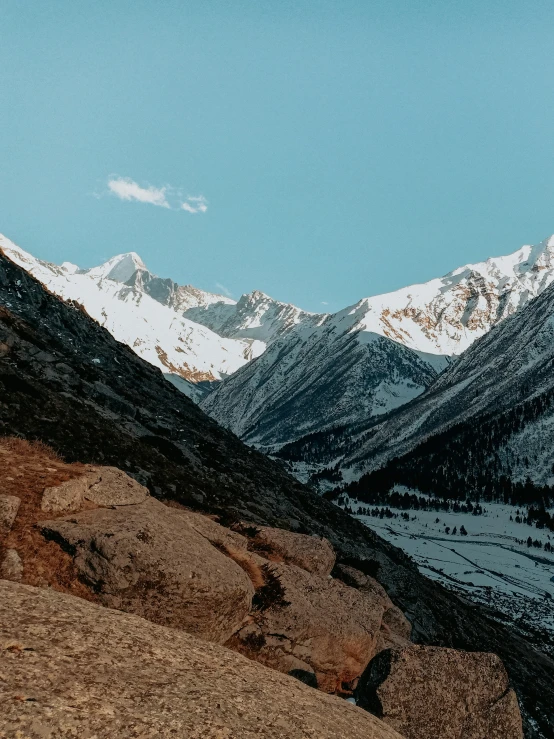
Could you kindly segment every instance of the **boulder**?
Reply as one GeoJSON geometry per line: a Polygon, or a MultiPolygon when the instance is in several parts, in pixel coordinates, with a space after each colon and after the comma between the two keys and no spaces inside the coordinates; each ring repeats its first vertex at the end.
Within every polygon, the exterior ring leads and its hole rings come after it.
{"type": "Polygon", "coordinates": [[[228,645],[248,656],[276,669],[287,673],[298,669],[315,674],[319,688],[326,692],[349,694],[375,652],[384,609],[381,600],[373,598],[334,579],[313,574],[297,566],[266,562],[258,556],[253,555],[267,583],[256,591],[251,621],[233,636],[228,645]]]}
{"type": "Polygon", "coordinates": [[[523,739],[522,723],[516,695],[510,687],[506,671],[498,656],[488,653],[472,653],[443,648],[413,645],[401,650],[386,650],[377,655],[368,666],[359,683],[356,693],[358,704],[380,717],[408,739],[523,739]]]}
{"type": "Polygon", "coordinates": [[[23,564],[18,552],[14,549],[8,549],[5,553],[4,557],[0,566],[0,577],[7,580],[18,581],[22,580],[23,570],[23,564]]]}
{"type": "Polygon", "coordinates": [[[88,481],[87,476],[83,475],[74,478],[55,486],[45,488],[42,498],[41,505],[41,510],[50,513],[62,513],[79,510],[83,504],[85,492],[88,490],[88,481]]]}
{"type": "Polygon", "coordinates": [[[42,535],[57,542],[72,555],[81,580],[92,590],[103,605],[138,614],[156,623],[182,629],[210,641],[224,642],[239,628],[250,610],[254,589],[248,576],[239,565],[213,546],[187,522],[187,517],[149,497],[139,505],[89,510],[78,514],[40,523],[42,535]]]}
{"type": "Polygon", "coordinates": [[[179,512],[183,516],[194,530],[208,540],[213,545],[225,551],[247,551],[248,540],[242,535],[224,527],[208,516],[196,513],[183,509],[172,509],[179,512]]]}
{"type": "Polygon", "coordinates": [[[144,501],[149,495],[148,490],[122,471],[113,467],[89,466],[83,474],[57,486],[45,488],[41,505],[43,511],[53,513],[61,513],[81,510],[85,499],[99,506],[118,506],[135,505],[144,501]]]}
{"type": "Polygon", "coordinates": [[[10,531],[17,515],[21,503],[20,498],[10,495],[0,495],[0,536],[6,536],[10,531]]]}
{"type": "Polygon", "coordinates": [[[93,467],[87,476],[89,482],[88,489],[84,495],[85,499],[94,503],[99,506],[122,506],[135,505],[144,501],[150,496],[146,488],[128,475],[115,467],[93,467]]]}
{"type": "Polygon", "coordinates": [[[161,738],[214,739],[332,739],[402,739],[398,733],[368,713],[336,697],[323,694],[290,677],[268,669],[222,647],[198,640],[191,635],[147,622],[136,616],[106,609],[71,596],[3,581],[0,585],[0,661],[2,704],[0,715],[0,736],[33,738],[90,737],[101,739],[161,738]]]}
{"type": "Polygon", "coordinates": [[[295,565],[309,572],[317,575],[326,576],[330,574],[333,568],[336,557],[334,550],[328,540],[322,537],[313,536],[295,533],[282,529],[267,527],[256,527],[256,531],[250,540],[251,547],[262,556],[270,560],[295,565]]]}
{"type": "Polygon", "coordinates": [[[379,637],[377,651],[392,647],[402,647],[409,646],[412,628],[411,624],[404,614],[391,600],[383,587],[372,577],[350,566],[340,564],[335,567],[334,574],[348,585],[364,592],[373,598],[380,599],[383,605],[384,611],[379,637]]]}

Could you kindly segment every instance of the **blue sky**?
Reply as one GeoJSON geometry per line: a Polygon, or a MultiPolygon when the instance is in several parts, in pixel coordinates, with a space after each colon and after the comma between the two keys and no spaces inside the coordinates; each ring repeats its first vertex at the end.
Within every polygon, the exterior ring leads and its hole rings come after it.
{"type": "Polygon", "coordinates": [[[0,231],[39,257],[91,266],[119,252],[137,251],[155,273],[211,290],[222,284],[235,297],[255,288],[310,310],[338,309],[357,299],[443,274],[461,264],[510,251],[554,233],[554,55],[552,51],[554,3],[505,0],[387,0],[275,0],[135,1],[102,0],[92,3],[5,0],[0,11],[0,231]]]}

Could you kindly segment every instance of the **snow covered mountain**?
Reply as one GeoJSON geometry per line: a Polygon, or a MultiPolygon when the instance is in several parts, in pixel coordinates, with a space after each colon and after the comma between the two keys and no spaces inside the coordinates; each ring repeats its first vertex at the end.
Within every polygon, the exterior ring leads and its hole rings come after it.
{"type": "Polygon", "coordinates": [[[447,364],[447,355],[458,355],[498,323],[518,310],[545,289],[554,279],[554,236],[535,246],[525,246],[512,254],[459,268],[439,279],[363,300],[335,314],[301,319],[298,327],[287,332],[254,362],[243,367],[201,401],[205,410],[248,442],[271,452],[306,435],[338,427],[355,426],[398,407],[425,391],[447,364]]]}
{"type": "MultiPolygon", "coordinates": [[[[554,469],[552,451],[554,447],[554,285],[550,285],[539,297],[495,327],[473,345],[441,374],[428,391],[382,419],[371,419],[330,432],[303,438],[283,449],[280,453],[289,460],[308,462],[320,467],[341,468],[343,481],[361,480],[350,488],[357,493],[364,489],[379,489],[381,485],[399,484],[451,498],[473,496],[512,497],[517,486],[554,486],[554,469]]],[[[540,490],[533,495],[540,500],[544,495],[540,490]]]]}
{"type": "Polygon", "coordinates": [[[230,338],[247,338],[259,340],[269,344],[286,334],[298,325],[309,326],[317,326],[325,319],[326,315],[306,312],[293,305],[277,301],[259,291],[255,290],[251,293],[243,295],[237,303],[222,305],[206,304],[192,307],[185,311],[186,317],[204,325],[222,336],[230,338]]]}
{"type": "Polygon", "coordinates": [[[306,433],[319,432],[334,426],[368,418],[403,404],[426,389],[448,362],[447,357],[419,352],[373,332],[365,330],[363,308],[357,306],[298,325],[276,341],[256,360],[223,382],[201,402],[203,409],[242,438],[269,451],[306,433]]]}
{"type": "Polygon", "coordinates": [[[256,290],[237,301],[153,275],[136,253],[122,254],[97,267],[85,270],[69,263],[58,266],[36,259],[2,236],[0,246],[10,257],[37,277],[56,294],[82,303],[90,314],[119,339],[164,372],[181,390],[200,402],[214,417],[252,443],[273,449],[307,434],[339,425],[362,423],[397,407],[423,392],[447,364],[446,356],[459,354],[498,323],[541,293],[554,280],[554,236],[536,246],[524,246],[513,254],[462,267],[439,279],[363,300],[335,314],[313,314],[274,299],[256,290]],[[207,390],[215,386],[216,392],[205,398],[207,390]]]}
{"type": "Polygon", "coordinates": [[[53,292],[63,298],[73,300],[83,305],[89,314],[109,330],[116,339],[128,345],[145,360],[160,368],[167,378],[186,394],[198,401],[203,394],[202,383],[216,381],[233,372],[265,349],[265,343],[248,339],[229,339],[221,336],[183,316],[184,309],[206,305],[234,305],[230,299],[188,286],[180,286],[170,280],[164,280],[149,273],[139,256],[133,253],[116,256],[98,267],[82,270],[69,262],[59,266],[35,258],[4,237],[0,236],[0,247],[8,257],[31,273],[53,292]]]}
{"type": "Polygon", "coordinates": [[[486,261],[461,267],[440,278],[360,301],[355,308],[366,313],[363,319],[364,329],[386,336],[416,350],[449,355],[461,353],[499,321],[512,314],[543,291],[554,279],[554,235],[535,246],[524,246],[508,256],[491,258],[486,261]]]}

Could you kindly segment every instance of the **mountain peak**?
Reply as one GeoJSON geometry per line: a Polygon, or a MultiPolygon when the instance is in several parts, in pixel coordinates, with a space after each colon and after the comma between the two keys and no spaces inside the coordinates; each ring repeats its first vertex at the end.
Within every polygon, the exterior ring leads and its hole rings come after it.
{"type": "Polygon", "coordinates": [[[244,295],[243,297],[251,302],[263,300],[269,300],[275,302],[270,296],[261,291],[256,289],[251,292],[244,295]]]}
{"type": "Polygon", "coordinates": [[[81,273],[86,274],[94,278],[101,279],[105,278],[124,283],[128,281],[137,270],[147,270],[146,266],[140,257],[136,252],[130,252],[117,255],[97,267],[81,270],[81,273]]]}

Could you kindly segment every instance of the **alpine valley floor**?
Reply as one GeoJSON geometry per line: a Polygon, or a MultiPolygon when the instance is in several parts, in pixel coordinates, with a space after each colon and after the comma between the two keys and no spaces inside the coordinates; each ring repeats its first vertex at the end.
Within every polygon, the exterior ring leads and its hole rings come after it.
{"type": "Polygon", "coordinates": [[[483,504],[484,513],[479,515],[431,510],[407,510],[391,507],[385,508],[386,513],[381,517],[382,506],[371,506],[343,497],[343,504],[351,508],[355,517],[392,544],[399,547],[414,560],[422,574],[436,580],[449,589],[492,610],[496,619],[518,629],[521,634],[548,653],[554,654],[554,551],[545,550],[545,545],[554,545],[554,533],[541,529],[515,521],[521,510],[514,506],[495,503],[483,504]],[[542,546],[527,545],[529,537],[542,546]],[[464,535],[460,534],[462,527],[468,532],[464,535]],[[374,515],[363,515],[369,509],[374,515]]]}

